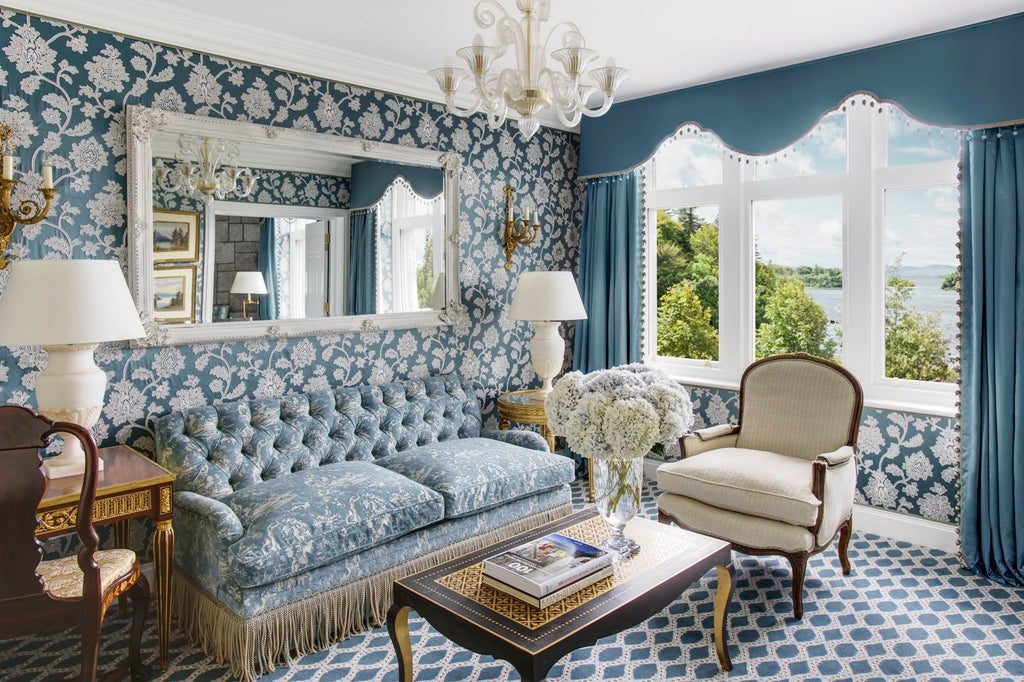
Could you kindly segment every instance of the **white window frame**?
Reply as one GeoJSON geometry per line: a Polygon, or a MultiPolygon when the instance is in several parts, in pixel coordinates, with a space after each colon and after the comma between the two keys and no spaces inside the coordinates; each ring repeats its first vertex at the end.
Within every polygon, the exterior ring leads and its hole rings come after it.
{"type": "MultiPolygon", "coordinates": [[[[755,180],[755,165],[746,159],[723,158],[723,181],[721,185],[654,190],[648,183],[645,268],[644,361],[661,368],[684,383],[738,390],[743,370],[754,360],[754,269],[753,201],[770,199],[794,199],[837,194],[842,199],[843,267],[842,363],[862,381],[866,406],[946,416],[955,416],[955,384],[894,379],[885,376],[884,320],[885,307],[884,218],[884,190],[956,185],[957,160],[887,168],[886,116],[879,115],[880,104],[872,106],[846,106],[848,159],[847,172],[764,180],[755,180]],[[656,354],[656,262],[653,249],[657,242],[656,210],[713,205],[719,205],[719,361],[707,361],[661,357],[656,354]]],[[[653,177],[649,161],[647,177],[653,177]]]]}

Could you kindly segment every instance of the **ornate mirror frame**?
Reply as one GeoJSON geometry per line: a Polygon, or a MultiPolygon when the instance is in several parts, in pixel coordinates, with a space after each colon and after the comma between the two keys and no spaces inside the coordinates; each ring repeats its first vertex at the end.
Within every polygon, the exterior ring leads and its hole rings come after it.
{"type": "Polygon", "coordinates": [[[134,346],[153,346],[366,331],[431,327],[456,323],[466,312],[459,295],[459,207],[458,186],[461,158],[453,152],[443,152],[294,129],[164,111],[130,104],[126,114],[128,177],[128,223],[127,238],[128,282],[147,333],[146,337],[133,341],[134,346]],[[402,313],[324,317],[297,320],[243,321],[191,324],[161,324],[154,321],[153,240],[153,132],[208,136],[237,141],[252,141],[287,148],[314,149],[351,156],[439,168],[443,171],[445,243],[445,302],[443,310],[430,310],[402,313]]]}

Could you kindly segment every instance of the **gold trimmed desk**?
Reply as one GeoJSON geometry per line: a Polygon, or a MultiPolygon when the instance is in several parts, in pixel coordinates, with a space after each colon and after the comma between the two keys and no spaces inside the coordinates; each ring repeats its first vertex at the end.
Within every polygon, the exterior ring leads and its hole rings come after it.
{"type": "MultiPolygon", "coordinates": [[[[526,389],[504,393],[498,397],[499,429],[506,430],[510,428],[510,421],[525,424],[539,425],[541,434],[547,442],[551,452],[555,452],[555,435],[548,426],[545,408],[546,396],[535,389],[526,389]]],[[[594,502],[593,479],[589,462],[587,464],[589,501],[594,502]]]]}
{"type": "MultiPolygon", "coordinates": [[[[173,508],[172,487],[174,476],[151,460],[130,447],[120,445],[99,449],[105,470],[99,472],[94,510],[94,525],[114,525],[116,544],[120,547],[127,546],[130,518],[151,517],[156,524],[152,542],[160,660],[161,670],[167,670],[170,632],[170,585],[174,538],[172,526],[173,508]]],[[[37,510],[39,521],[35,536],[42,539],[74,531],[83,479],[81,475],[47,480],[47,486],[37,510]]]]}
{"type": "Polygon", "coordinates": [[[413,682],[412,651],[407,616],[413,610],[449,639],[467,649],[510,662],[525,682],[540,682],[556,662],[570,652],[647,620],[674,600],[713,567],[717,570],[713,621],[715,646],[721,668],[726,671],[732,667],[727,645],[727,615],[735,584],[730,543],[645,519],[633,518],[625,529],[626,536],[639,542],[640,552],[615,564],[615,573],[541,610],[482,583],[482,559],[552,532],[560,532],[591,544],[600,545],[611,531],[592,506],[542,526],[395,582],[393,604],[387,616],[389,633],[398,658],[398,679],[402,682],[413,682]]]}

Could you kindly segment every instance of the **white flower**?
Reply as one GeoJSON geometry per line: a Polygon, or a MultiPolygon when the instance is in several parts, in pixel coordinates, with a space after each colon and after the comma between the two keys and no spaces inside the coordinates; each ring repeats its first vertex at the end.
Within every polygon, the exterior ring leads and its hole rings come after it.
{"type": "Polygon", "coordinates": [[[121,54],[112,46],[108,45],[103,48],[102,53],[86,63],[85,68],[89,75],[89,79],[99,91],[112,92],[121,90],[129,78],[121,54]]]}
{"type": "Polygon", "coordinates": [[[14,62],[18,71],[22,73],[33,73],[44,74],[52,72],[57,54],[41,36],[36,29],[27,24],[19,27],[4,51],[8,58],[14,62]]]}
{"type": "Polygon", "coordinates": [[[187,92],[197,104],[205,104],[214,105],[220,102],[222,87],[217,81],[208,67],[203,64],[197,64],[193,69],[185,86],[187,92]]]}
{"type": "Polygon", "coordinates": [[[693,422],[692,405],[685,389],[660,371],[641,364],[633,364],[586,374],[571,372],[563,376],[555,385],[546,402],[546,411],[549,427],[557,434],[565,436],[571,448],[586,457],[599,458],[644,456],[657,442],[667,442],[677,439],[693,422]]]}

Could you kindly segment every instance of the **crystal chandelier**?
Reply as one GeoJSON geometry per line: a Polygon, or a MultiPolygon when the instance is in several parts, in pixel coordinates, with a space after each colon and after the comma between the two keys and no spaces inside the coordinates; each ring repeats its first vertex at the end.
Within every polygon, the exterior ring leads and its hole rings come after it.
{"type": "Polygon", "coordinates": [[[197,190],[203,202],[208,205],[213,199],[240,198],[250,196],[258,176],[248,168],[238,167],[239,148],[235,142],[191,135],[181,135],[178,139],[178,158],[172,168],[168,168],[160,158],[156,161],[153,171],[157,184],[167,191],[179,191],[192,197],[197,190]]]}
{"type": "Polygon", "coordinates": [[[447,108],[454,115],[467,116],[479,112],[486,113],[490,128],[503,126],[510,107],[519,114],[518,129],[528,141],[539,128],[538,113],[553,106],[562,124],[574,128],[584,115],[597,117],[606,113],[612,104],[615,91],[628,76],[628,70],[616,66],[610,57],[606,66],[593,69],[588,73],[597,86],[581,83],[581,77],[589,65],[598,58],[597,52],[585,47],[585,39],[573,22],[555,24],[541,43],[541,26],[549,17],[550,0],[517,0],[516,5],[524,17],[518,22],[495,0],[481,0],[475,5],[474,18],[480,29],[495,28],[497,45],[486,45],[478,33],[472,45],[458,50],[456,54],[468,64],[469,70],[452,67],[448,59],[444,67],[430,71],[444,95],[447,108]],[[464,79],[472,75],[474,103],[464,110],[455,105],[455,95],[464,79]],[[495,61],[503,56],[511,45],[515,48],[516,68],[491,69],[495,61]],[[550,57],[561,65],[562,73],[548,67],[547,53],[557,36],[562,46],[550,52],[550,57]],[[600,91],[603,98],[601,105],[590,109],[589,100],[600,91]]]}

